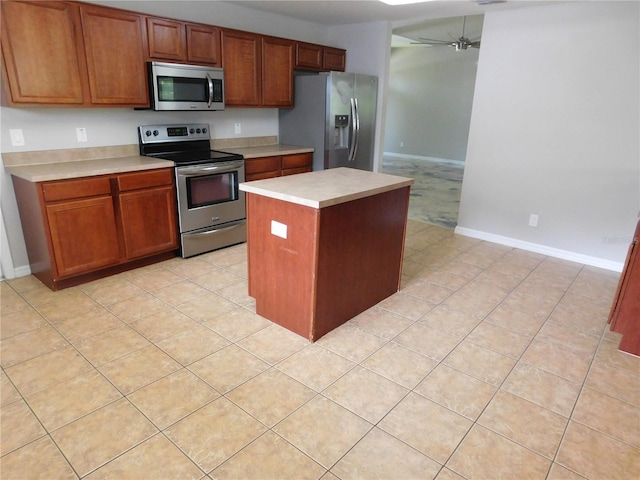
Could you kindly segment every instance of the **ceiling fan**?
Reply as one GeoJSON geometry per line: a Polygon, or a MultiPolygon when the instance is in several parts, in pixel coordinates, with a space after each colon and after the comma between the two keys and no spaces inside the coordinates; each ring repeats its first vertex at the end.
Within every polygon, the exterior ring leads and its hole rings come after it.
{"type": "Polygon", "coordinates": [[[465,36],[466,17],[463,17],[462,35],[456,39],[450,34],[453,40],[441,40],[425,38],[420,37],[418,42],[411,42],[414,44],[419,44],[432,47],[441,46],[449,46],[454,47],[456,51],[465,50],[469,48],[480,48],[480,36],[474,39],[470,39],[465,36]]]}

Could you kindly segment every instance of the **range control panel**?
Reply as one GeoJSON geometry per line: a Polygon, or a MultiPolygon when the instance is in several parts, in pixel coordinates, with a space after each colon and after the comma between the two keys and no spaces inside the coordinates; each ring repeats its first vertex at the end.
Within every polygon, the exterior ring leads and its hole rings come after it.
{"type": "Polygon", "coordinates": [[[210,140],[210,129],[209,124],[183,124],[181,125],[147,125],[139,127],[139,138],[141,143],[146,144],[150,143],[187,141],[200,140],[210,140]]]}

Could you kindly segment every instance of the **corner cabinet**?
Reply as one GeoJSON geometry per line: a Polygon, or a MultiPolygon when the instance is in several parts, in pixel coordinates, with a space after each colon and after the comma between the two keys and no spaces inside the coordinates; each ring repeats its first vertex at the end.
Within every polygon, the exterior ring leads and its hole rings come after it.
{"type": "Polygon", "coordinates": [[[173,169],[167,168],[138,172],[34,183],[14,176],[13,180],[32,273],[52,290],[57,290],[139,266],[175,256],[178,245],[173,169]]]}
{"type": "Polygon", "coordinates": [[[623,334],[619,345],[619,349],[628,353],[640,356],[640,246],[639,242],[640,236],[640,222],[638,222],[632,243],[631,243],[610,313],[609,320],[611,330],[623,334]]]}
{"type": "Polygon", "coordinates": [[[289,40],[250,33],[225,29],[222,33],[222,50],[223,66],[225,70],[225,102],[227,106],[254,107],[293,107],[293,92],[294,42],[289,40]]]}

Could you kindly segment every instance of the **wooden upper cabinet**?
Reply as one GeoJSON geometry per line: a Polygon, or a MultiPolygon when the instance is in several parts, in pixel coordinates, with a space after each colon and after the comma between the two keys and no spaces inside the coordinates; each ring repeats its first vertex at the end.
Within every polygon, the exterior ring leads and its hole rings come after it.
{"type": "Polygon", "coordinates": [[[323,47],[323,69],[331,71],[345,71],[346,59],[346,50],[330,47],[323,47]]]}
{"type": "Polygon", "coordinates": [[[160,18],[147,17],[146,22],[149,52],[148,57],[152,60],[157,60],[216,66],[221,66],[220,29],[212,26],[187,23],[160,18]]]}
{"type": "Polygon", "coordinates": [[[149,57],[155,59],[179,61],[184,61],[186,58],[186,47],[185,28],[184,23],[165,19],[151,17],[147,17],[146,22],[149,53],[149,57]]]}
{"type": "Polygon", "coordinates": [[[80,5],[91,97],[91,103],[98,105],[131,106],[149,106],[148,98],[144,50],[146,40],[144,20],[143,16],[115,9],[86,5],[80,5]]]}
{"type": "Polygon", "coordinates": [[[323,66],[323,47],[320,45],[312,44],[301,42],[296,42],[296,60],[295,64],[296,68],[316,70],[322,70],[323,66]]]}
{"type": "Polygon", "coordinates": [[[9,105],[38,104],[73,105],[82,105],[87,87],[85,69],[84,53],[77,5],[65,2],[19,2],[1,1],[2,19],[1,38],[5,77],[8,87],[6,91],[6,101],[9,105]]]}
{"type": "Polygon", "coordinates": [[[293,86],[294,52],[295,45],[293,41],[271,37],[263,37],[262,42],[262,86],[263,98],[262,105],[274,107],[293,107],[293,86]]]}
{"type": "Polygon", "coordinates": [[[191,63],[200,64],[205,64],[215,66],[222,66],[220,29],[204,25],[186,24],[187,50],[187,61],[191,63]]]}
{"type": "Polygon", "coordinates": [[[222,50],[223,66],[225,70],[225,102],[227,106],[261,106],[262,98],[262,36],[252,33],[223,29],[222,34],[222,50]]]}

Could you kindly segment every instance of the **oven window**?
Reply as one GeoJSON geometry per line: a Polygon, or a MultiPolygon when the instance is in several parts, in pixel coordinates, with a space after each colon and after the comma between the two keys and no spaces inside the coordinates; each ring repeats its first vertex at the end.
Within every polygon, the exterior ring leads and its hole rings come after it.
{"type": "Polygon", "coordinates": [[[188,205],[189,209],[238,200],[238,171],[194,177],[187,178],[187,195],[188,205]]]}
{"type": "Polygon", "coordinates": [[[160,76],[157,78],[158,86],[158,97],[160,101],[185,101],[187,102],[194,101],[198,102],[207,101],[208,97],[208,83],[206,79],[178,77],[160,76]]]}

